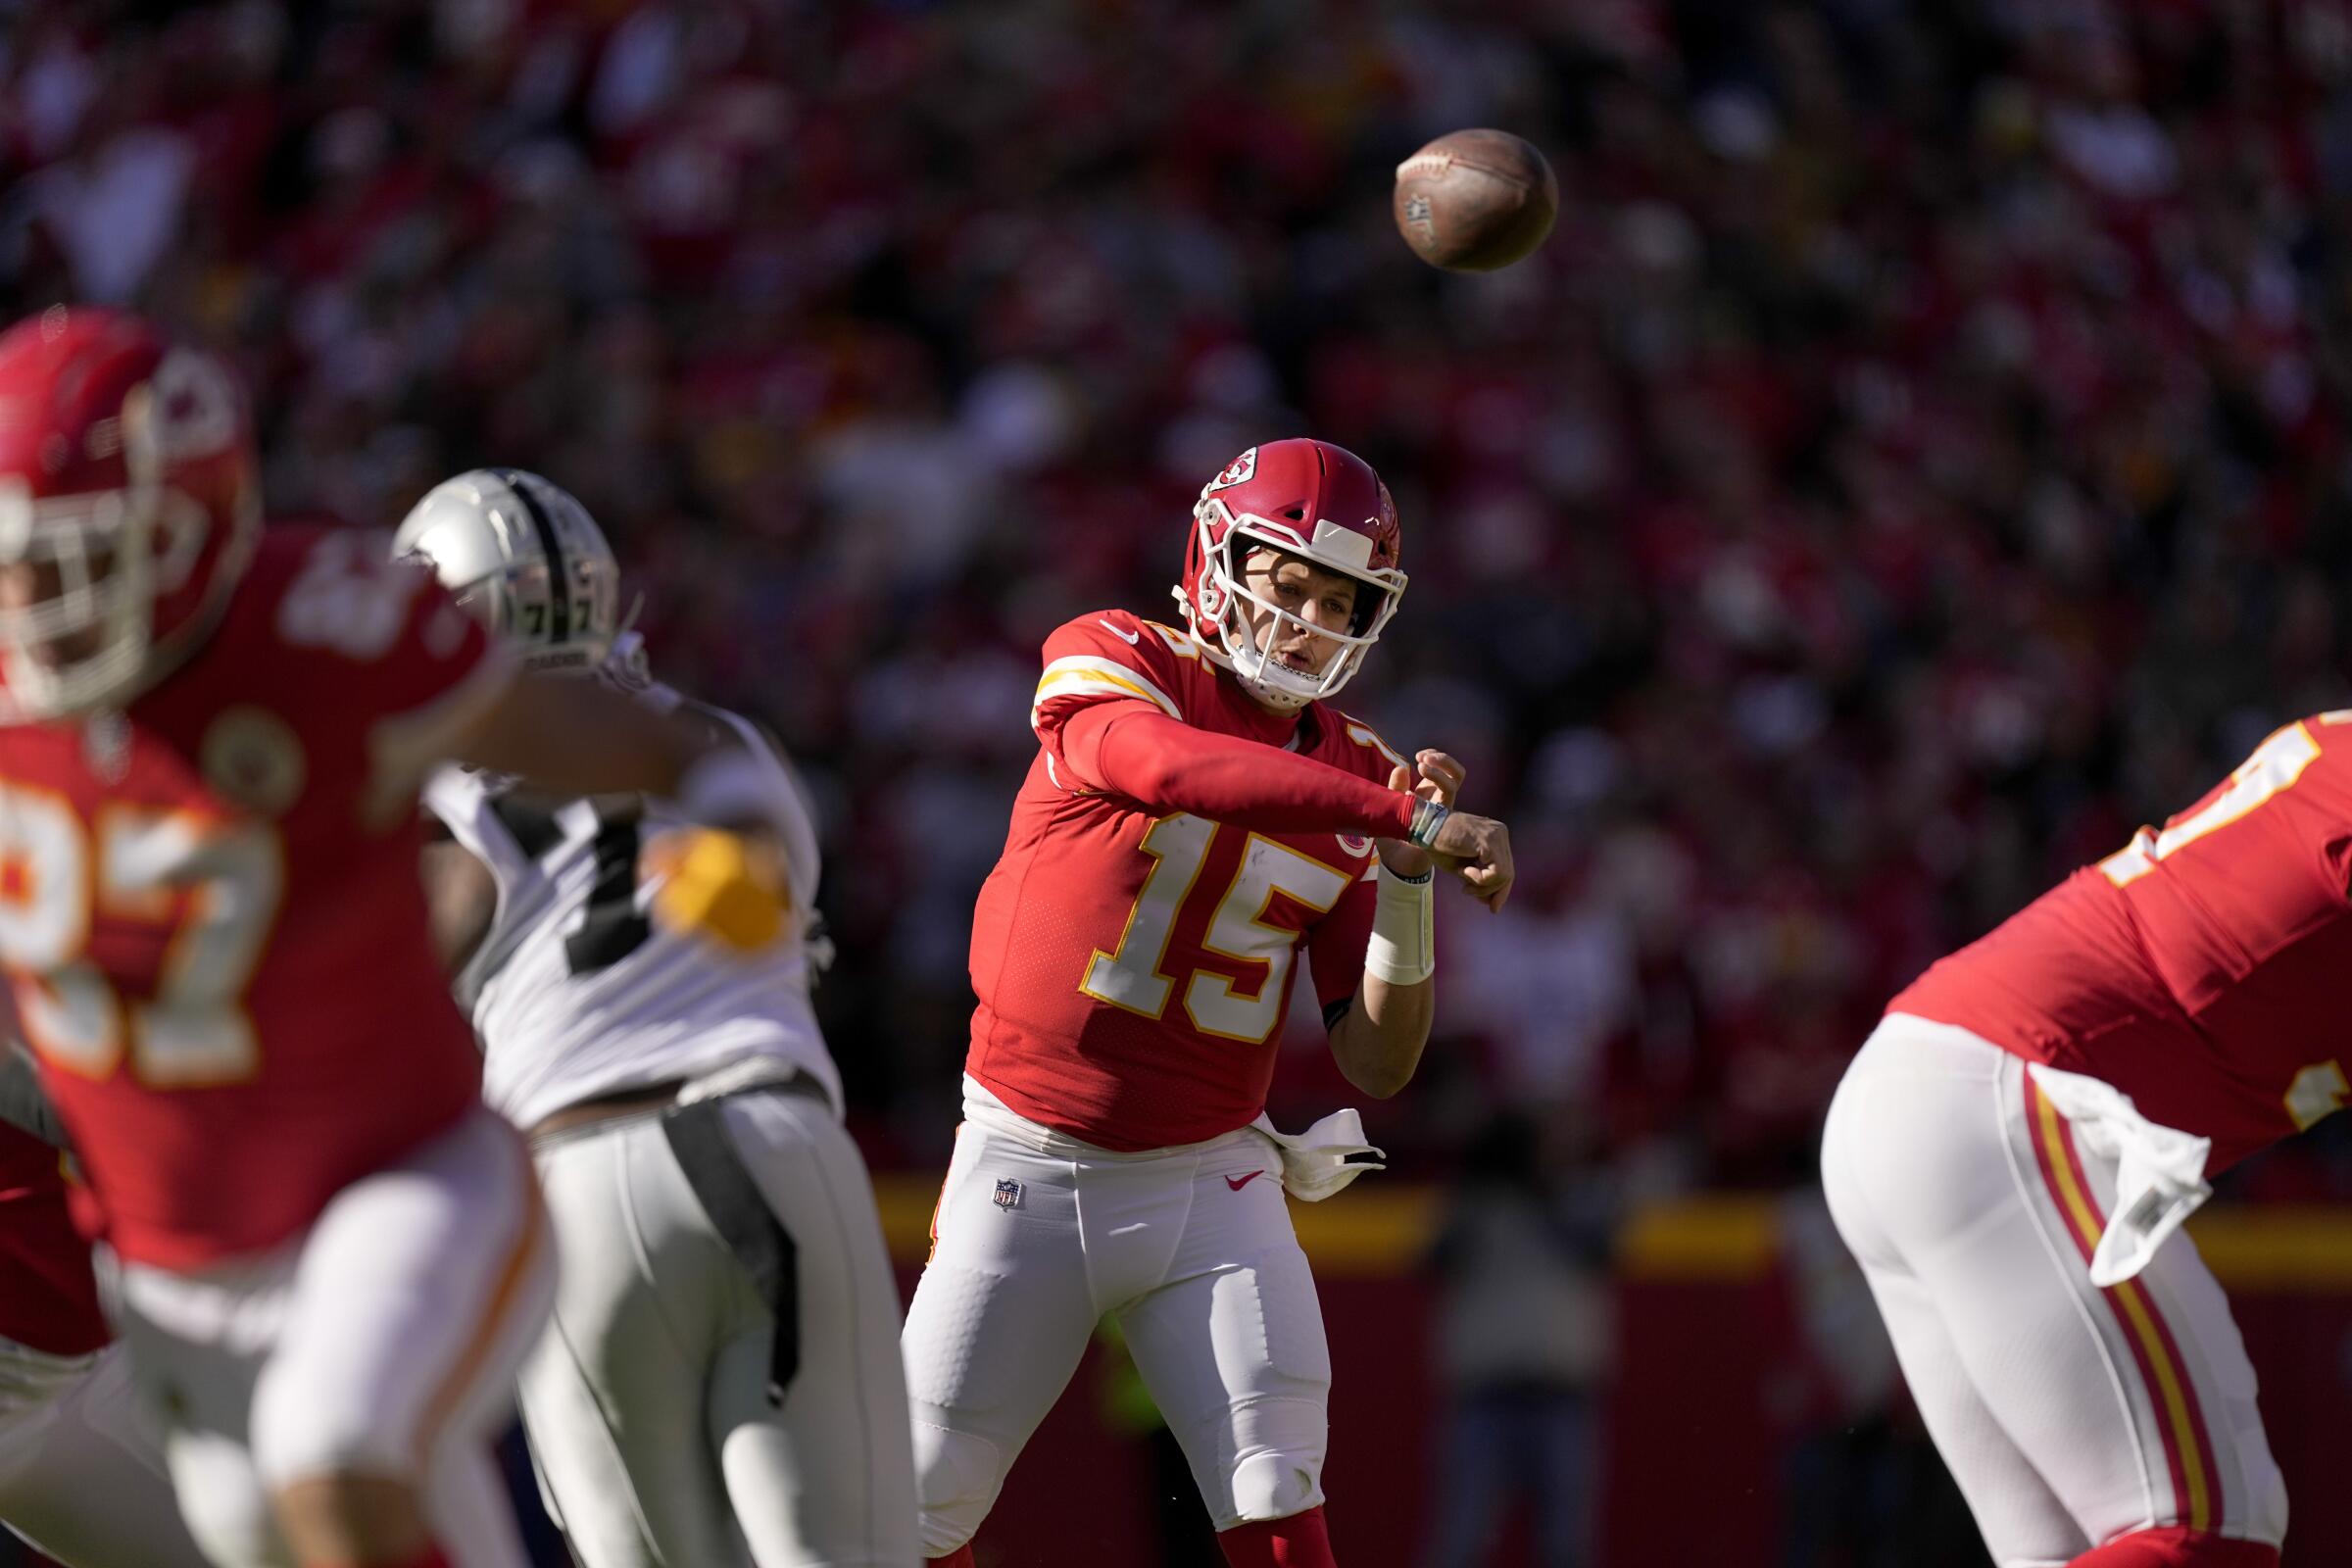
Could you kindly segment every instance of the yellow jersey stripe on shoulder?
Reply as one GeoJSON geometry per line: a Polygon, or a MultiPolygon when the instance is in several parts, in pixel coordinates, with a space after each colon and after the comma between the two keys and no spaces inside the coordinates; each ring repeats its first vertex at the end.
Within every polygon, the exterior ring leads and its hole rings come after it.
{"type": "Polygon", "coordinates": [[[1157,622],[1144,621],[1143,625],[1158,635],[1164,644],[1177,656],[1184,659],[1197,661],[1200,656],[1200,646],[1188,632],[1157,622]]]}
{"type": "Polygon", "coordinates": [[[1075,655],[1054,661],[1046,666],[1038,686],[1032,710],[1032,724],[1044,703],[1054,698],[1077,696],[1102,697],[1135,697],[1152,703],[1171,717],[1181,721],[1183,715],[1174,701],[1148,678],[1131,667],[1106,659],[1075,655]]]}
{"type": "Polygon", "coordinates": [[[1406,759],[1367,725],[1342,714],[1348,736],[1355,743],[1378,751],[1395,766],[1407,766],[1406,759]]]}

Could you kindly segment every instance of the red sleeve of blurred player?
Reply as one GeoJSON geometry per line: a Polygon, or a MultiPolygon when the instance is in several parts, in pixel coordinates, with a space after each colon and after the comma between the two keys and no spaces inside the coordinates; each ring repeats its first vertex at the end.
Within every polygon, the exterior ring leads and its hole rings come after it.
{"type": "Polygon", "coordinates": [[[1071,621],[1049,638],[1032,721],[1058,784],[1068,790],[1120,795],[1155,811],[1184,812],[1250,830],[1271,832],[1322,831],[1395,837],[1408,830],[1412,799],[1318,760],[1189,723],[1173,694],[1185,689],[1176,669],[1177,656],[1156,629],[1123,612],[1111,612],[1071,621]]]}

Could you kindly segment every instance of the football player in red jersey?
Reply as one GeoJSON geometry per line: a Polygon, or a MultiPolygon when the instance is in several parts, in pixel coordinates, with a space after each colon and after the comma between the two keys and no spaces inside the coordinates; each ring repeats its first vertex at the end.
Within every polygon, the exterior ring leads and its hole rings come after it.
{"type": "Polygon", "coordinates": [[[1823,1146],[1824,1183],[1839,1229],[1868,1275],[1918,1403],[1998,1563],[2125,1568],[2276,1568],[2287,1504],[2257,1408],[2255,1379],[2222,1293],[2180,1223],[2210,1192],[2205,1177],[2335,1111],[2348,1090],[2336,1007],[2352,950],[2352,711],[2318,714],[2276,731],[2237,771],[2185,811],[2071,878],[1901,992],[1848,1071],[1830,1111],[1823,1146]]]}
{"type": "Polygon", "coordinates": [[[964,1117],[934,1223],[935,1245],[904,1331],[926,1553],[960,1564],[1013,1459],[1065,1385],[1101,1316],[1115,1313],[1137,1366],[1184,1448],[1232,1564],[1330,1564],[1322,1509],[1329,1360],[1313,1284],[1283,1197],[1325,1197],[1355,1174],[1362,1130],[1349,1110],[1284,1141],[1262,1117],[1277,1040],[1304,947],[1338,1064],[1359,1089],[1385,1098],[1409,1081],[1432,1024],[1432,883],[1441,861],[1494,908],[1508,895],[1513,867],[1503,824],[1450,809],[1463,770],[1450,757],[1425,750],[1408,763],[1367,726],[1328,706],[1388,623],[1403,588],[1397,516],[1386,488],[1363,461],[1329,443],[1295,438],[1245,451],[1202,490],[1179,598],[1185,625],[1161,625],[1117,610],[1078,616],[1049,637],[1031,720],[1042,747],[1016,801],[1004,852],[977,902],[969,965],[978,1000],[966,1067],[964,1117]]]}
{"type": "Polygon", "coordinates": [[[697,821],[746,820],[760,809],[758,775],[685,727],[595,683],[516,678],[485,631],[420,568],[388,564],[379,541],[350,530],[259,526],[255,452],[236,387],[220,365],[129,316],[58,307],[0,334],[0,948],[24,1032],[90,1185],[84,1209],[139,1387],[165,1418],[167,1458],[191,1530],[220,1565],[518,1568],[524,1560],[486,1442],[509,1408],[512,1376],[545,1313],[554,1268],[536,1185],[518,1136],[478,1102],[479,1054],[442,981],[418,881],[417,787],[426,767],[450,756],[573,794],[626,790],[675,796],[697,821]]]}
{"type": "MultiPolygon", "coordinates": [[[[179,1516],[161,1452],[135,1408],[125,1351],[113,1338],[98,1303],[88,1246],[70,1218],[59,1150],[31,1132],[0,1119],[0,1523],[68,1568],[205,1568],[205,1561],[179,1516]]],[[[14,1060],[1,1069],[12,1093],[21,1089],[14,1060]]]]}

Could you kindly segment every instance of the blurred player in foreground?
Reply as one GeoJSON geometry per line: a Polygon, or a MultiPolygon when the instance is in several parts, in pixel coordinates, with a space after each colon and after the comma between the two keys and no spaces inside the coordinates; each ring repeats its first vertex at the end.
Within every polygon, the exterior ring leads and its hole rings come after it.
{"type": "Polygon", "coordinates": [[[135,1406],[125,1349],[113,1339],[98,1302],[88,1244],[73,1226],[53,1113],[32,1083],[30,1064],[11,1046],[0,1049],[0,1523],[68,1568],[206,1568],[179,1515],[159,1446],[135,1406]]]}
{"type": "Polygon", "coordinates": [[[1049,637],[1031,719],[1042,749],[1016,801],[1006,845],[975,910],[970,968],[977,995],[959,1135],[935,1220],[935,1244],[904,1333],[927,1553],[959,1564],[1020,1449],[1066,1384],[1100,1317],[1114,1313],[1140,1373],[1180,1442],[1231,1563],[1313,1568],[1332,1561],[1321,1508],[1330,1364],[1315,1289],[1283,1197],[1325,1198],[1360,1170],[1361,1126],[1349,1110],[1279,1143],[1262,1111],[1300,946],[1306,948],[1336,1060],[1358,1089],[1386,1098],[1409,1081],[1432,1024],[1434,850],[1490,907],[1507,897],[1513,866],[1503,824],[1450,809],[1463,769],[1436,751],[1406,761],[1364,725],[1328,706],[1387,625],[1404,586],[1394,503],[1369,466],[1335,445],[1299,438],[1245,451],[1202,490],[1181,588],[1184,629],[1115,611],[1078,616],[1049,637]]]}
{"type": "Polygon", "coordinates": [[[256,455],[238,391],[222,367],[130,317],[57,307],[0,335],[0,943],[26,1039],[90,1184],[86,1209],[140,1391],[164,1416],[166,1450],[182,1510],[208,1555],[226,1567],[512,1568],[524,1560],[489,1446],[552,1291],[553,1259],[537,1186],[519,1137],[478,1100],[480,1059],[436,960],[418,877],[417,787],[430,765],[454,756],[568,793],[629,789],[680,796],[701,818],[721,819],[740,803],[741,767],[688,728],[598,684],[523,677],[423,570],[387,564],[379,539],[346,530],[260,525],[256,455]]]}
{"type": "Polygon", "coordinates": [[[1849,1069],[1829,1114],[1822,1156],[1825,1185],[1838,1228],[1865,1270],[1924,1417],[2002,1568],[2071,1563],[2089,1568],[2276,1568],[2286,1523],[2286,1497],[2257,1411],[2255,1379],[2222,1293],[2180,1223],[2209,1193],[2206,1177],[2337,1110],[2347,1090],[2338,1004],[2352,956],[2352,711],[2288,724],[2197,805],[2067,881],[1903,991],[1849,1069]]]}
{"type": "Polygon", "coordinates": [[[758,771],[762,831],[744,840],[693,833],[669,807],[638,796],[553,799],[482,770],[444,766],[428,783],[424,802],[453,838],[427,852],[436,909],[466,953],[458,985],[485,1050],[485,1099],[530,1133],[564,1261],[552,1323],[521,1372],[521,1404],[535,1461],[554,1511],[583,1568],[739,1563],[874,1565],[907,1568],[918,1557],[906,1395],[896,1334],[901,1310],[866,1169],[841,1122],[841,1085],[810,1006],[818,838],[801,796],[770,740],[740,716],[693,704],[649,677],[638,638],[615,630],[619,570],[601,529],[573,497],[536,474],[495,468],[463,474],[431,490],[401,524],[393,549],[428,560],[444,584],[529,666],[612,685],[652,710],[700,723],[758,771]],[[703,863],[748,850],[772,896],[740,908],[710,901],[703,863]]]}

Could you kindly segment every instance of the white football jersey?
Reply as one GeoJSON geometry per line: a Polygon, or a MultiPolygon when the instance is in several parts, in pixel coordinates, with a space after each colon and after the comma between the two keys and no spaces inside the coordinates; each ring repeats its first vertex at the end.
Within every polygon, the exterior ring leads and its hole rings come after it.
{"type": "MultiPolygon", "coordinates": [[[[843,1103],[839,1076],[822,1040],[809,999],[819,849],[805,798],[769,740],[737,715],[703,708],[775,766],[795,808],[784,826],[795,929],[762,953],[739,955],[707,938],[663,930],[648,913],[661,878],[638,874],[643,839],[685,823],[667,805],[629,794],[558,802],[514,792],[507,778],[453,766],[435,772],[423,802],[496,879],[496,912],[455,988],[468,1009],[485,1054],[483,1099],[522,1128],[580,1101],[765,1060],[822,1083],[838,1113],[843,1103]]],[[[640,699],[668,710],[683,702],[670,688],[650,682],[637,689],[640,699]]]]}

